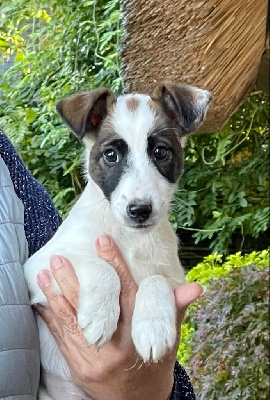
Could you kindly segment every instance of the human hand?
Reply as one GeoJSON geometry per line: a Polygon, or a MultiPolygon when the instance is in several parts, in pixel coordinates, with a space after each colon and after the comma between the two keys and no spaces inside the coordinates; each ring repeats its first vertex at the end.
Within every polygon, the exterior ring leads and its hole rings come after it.
{"type": "MultiPolygon", "coordinates": [[[[173,385],[173,373],[178,342],[175,344],[175,348],[171,351],[157,364],[152,363],[144,364],[139,360],[131,338],[131,322],[137,289],[137,285],[132,276],[125,262],[119,249],[109,236],[100,236],[95,243],[99,256],[113,267],[119,276],[121,284],[120,303],[121,312],[118,327],[109,343],[98,349],[94,346],[89,346],[86,342],[77,321],[79,283],[72,267],[68,260],[63,257],[55,256],[51,258],[51,271],[41,272],[38,277],[39,284],[49,303],[51,308],[41,306],[37,307],[39,313],[47,324],[69,366],[73,382],[87,393],[97,400],[107,399],[114,400],[124,399],[129,400],[143,399],[147,400],[168,399],[173,385]],[[51,281],[52,274],[62,290],[62,295],[54,294],[51,281]]],[[[180,327],[187,307],[192,302],[203,292],[201,286],[195,283],[181,285],[175,291],[175,297],[178,310],[178,326],[180,327]]]]}

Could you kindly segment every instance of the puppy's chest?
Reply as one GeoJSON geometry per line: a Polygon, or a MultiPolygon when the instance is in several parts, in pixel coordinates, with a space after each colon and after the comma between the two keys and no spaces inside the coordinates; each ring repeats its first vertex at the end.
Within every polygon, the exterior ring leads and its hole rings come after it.
{"type": "Polygon", "coordinates": [[[143,237],[134,241],[130,244],[118,242],[118,244],[123,255],[136,282],[139,283],[145,277],[156,275],[161,275],[165,277],[170,277],[173,275],[172,266],[177,256],[177,247],[174,242],[169,244],[156,239],[153,237],[143,237]]]}

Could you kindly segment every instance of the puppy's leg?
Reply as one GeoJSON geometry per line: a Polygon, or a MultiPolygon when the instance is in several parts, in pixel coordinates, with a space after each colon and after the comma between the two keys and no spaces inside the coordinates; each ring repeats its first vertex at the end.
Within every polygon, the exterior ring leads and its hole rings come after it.
{"type": "Polygon", "coordinates": [[[93,344],[101,346],[110,340],[111,336],[117,328],[120,311],[119,303],[120,285],[120,281],[118,276],[114,269],[106,263],[101,260],[94,260],[95,265],[93,269],[93,261],[89,260],[78,268],[76,270],[80,285],[79,298],[78,323],[83,330],[85,337],[89,344],[93,344]]]}
{"type": "Polygon", "coordinates": [[[156,362],[166,354],[166,352],[174,346],[176,338],[176,310],[174,294],[170,281],[162,276],[157,275],[143,279],[140,284],[136,297],[136,301],[132,321],[132,338],[138,354],[143,358],[144,362],[152,360],[156,362]]]}

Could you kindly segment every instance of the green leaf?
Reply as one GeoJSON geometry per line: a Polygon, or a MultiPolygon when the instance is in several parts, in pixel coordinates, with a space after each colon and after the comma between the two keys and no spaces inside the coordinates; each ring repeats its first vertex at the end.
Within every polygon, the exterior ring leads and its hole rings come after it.
{"type": "Polygon", "coordinates": [[[248,204],[246,199],[244,198],[240,198],[240,201],[239,202],[242,207],[247,207],[248,204]]]}
{"type": "Polygon", "coordinates": [[[0,50],[2,51],[7,50],[5,49],[9,47],[9,46],[8,42],[2,39],[0,39],[0,50]]]}
{"type": "Polygon", "coordinates": [[[29,125],[34,119],[35,119],[37,115],[34,111],[30,109],[26,109],[25,111],[26,115],[26,120],[29,125]]]}
{"type": "Polygon", "coordinates": [[[23,52],[18,52],[20,53],[16,53],[18,54],[16,55],[14,60],[15,62],[19,62],[23,60],[24,59],[24,55],[23,52]]]}

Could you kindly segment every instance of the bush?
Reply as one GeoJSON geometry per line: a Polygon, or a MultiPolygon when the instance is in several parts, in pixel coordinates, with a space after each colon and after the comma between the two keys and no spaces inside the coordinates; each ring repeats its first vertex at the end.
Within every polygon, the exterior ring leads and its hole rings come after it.
{"type": "Polygon", "coordinates": [[[178,353],[178,360],[185,364],[199,399],[206,400],[224,400],[232,399],[247,400],[245,399],[256,400],[268,399],[269,381],[269,357],[268,353],[269,335],[269,316],[268,312],[269,306],[268,290],[269,274],[267,267],[269,263],[269,251],[264,251],[260,253],[254,252],[243,257],[239,253],[228,257],[226,262],[222,264],[222,256],[215,254],[210,256],[188,273],[188,281],[197,280],[208,288],[207,293],[189,308],[187,319],[182,330],[182,340],[178,353]],[[242,266],[251,262],[257,262],[257,265],[242,266]]]}
{"type": "Polygon", "coordinates": [[[197,320],[198,328],[192,337],[191,346],[192,357],[188,371],[195,389],[198,394],[198,399],[225,400],[231,399],[252,400],[269,399],[269,314],[268,287],[269,273],[266,268],[259,269],[254,264],[240,269],[235,269],[226,276],[215,281],[202,300],[198,312],[192,316],[197,320]]]}
{"type": "Polygon", "coordinates": [[[253,245],[249,251],[254,249],[256,240],[269,226],[269,127],[268,123],[269,103],[265,96],[261,94],[247,100],[221,131],[212,134],[196,135],[190,137],[186,150],[185,171],[180,181],[171,215],[171,220],[185,246],[186,231],[194,232],[189,245],[196,249],[198,243],[205,247],[209,244],[211,249],[220,253],[228,253],[228,248],[234,241],[235,250],[242,250],[244,242],[247,236],[252,238],[253,245]]]}
{"type": "MultiPolygon", "coordinates": [[[[202,285],[207,289],[211,286],[213,281],[227,275],[232,272],[237,268],[243,267],[252,264],[256,264],[258,268],[263,268],[269,266],[269,250],[265,250],[261,252],[255,251],[249,254],[241,255],[241,252],[227,256],[225,260],[221,254],[216,253],[206,256],[202,262],[189,271],[186,277],[186,282],[197,282],[202,285]]],[[[200,301],[198,300],[192,304],[189,308],[181,328],[181,341],[177,356],[179,362],[187,367],[192,356],[191,347],[192,336],[198,327],[196,320],[193,316],[197,313],[200,306],[200,301]]]]}

